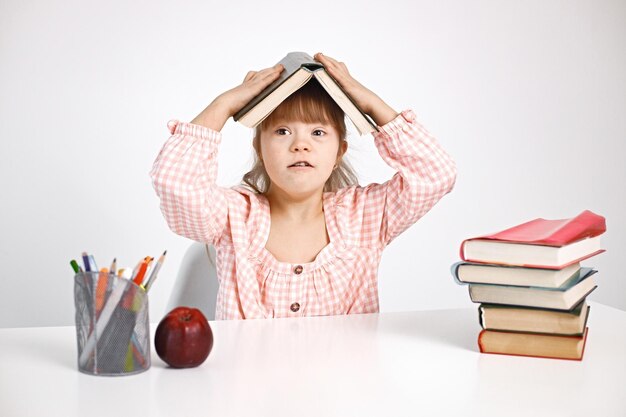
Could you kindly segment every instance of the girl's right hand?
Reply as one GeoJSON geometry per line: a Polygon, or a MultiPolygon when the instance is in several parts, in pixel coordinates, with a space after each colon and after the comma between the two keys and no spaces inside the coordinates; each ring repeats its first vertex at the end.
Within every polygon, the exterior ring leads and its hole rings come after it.
{"type": "Polygon", "coordinates": [[[241,84],[221,94],[190,123],[202,125],[218,131],[222,129],[227,120],[241,109],[265,88],[277,79],[285,68],[280,64],[276,64],[275,66],[258,71],[249,71],[241,84]]]}
{"type": "Polygon", "coordinates": [[[229,110],[229,116],[232,116],[242,108],[269,85],[277,79],[284,68],[281,64],[276,64],[275,66],[258,71],[249,71],[240,85],[220,95],[216,100],[220,99],[229,110]]]}

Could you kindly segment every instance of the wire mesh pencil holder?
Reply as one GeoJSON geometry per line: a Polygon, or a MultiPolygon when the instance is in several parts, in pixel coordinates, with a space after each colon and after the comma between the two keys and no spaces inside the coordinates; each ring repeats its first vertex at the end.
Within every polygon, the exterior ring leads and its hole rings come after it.
{"type": "Polygon", "coordinates": [[[75,275],[74,282],[75,316],[78,352],[78,368],[81,372],[93,375],[117,376],[137,374],[150,368],[150,342],[148,298],[143,288],[128,280],[112,274],[97,272],[82,272],[75,275]]]}

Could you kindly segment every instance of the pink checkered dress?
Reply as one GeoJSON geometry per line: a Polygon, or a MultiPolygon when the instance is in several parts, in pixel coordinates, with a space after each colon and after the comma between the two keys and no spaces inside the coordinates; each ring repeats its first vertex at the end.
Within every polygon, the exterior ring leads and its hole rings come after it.
{"type": "Polygon", "coordinates": [[[194,240],[211,244],[216,247],[219,290],[217,297],[216,319],[239,319],[372,313],[379,311],[377,272],[383,249],[396,237],[426,213],[453,188],[456,177],[456,164],[435,139],[417,122],[413,111],[405,110],[374,134],[375,144],[381,156],[397,173],[385,183],[349,187],[323,194],[323,208],[330,242],[312,262],[299,264],[280,262],[265,248],[270,228],[270,207],[266,197],[239,186],[224,188],[216,185],[218,148],[221,141],[221,133],[202,126],[172,120],[167,124],[172,136],[166,141],[155,162],[150,174],[161,203],[161,209],[170,228],[176,233],[194,240]]]}

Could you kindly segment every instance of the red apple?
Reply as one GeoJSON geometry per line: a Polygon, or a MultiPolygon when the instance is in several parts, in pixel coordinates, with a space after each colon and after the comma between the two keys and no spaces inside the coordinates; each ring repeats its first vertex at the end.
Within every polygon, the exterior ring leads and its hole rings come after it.
{"type": "Polygon", "coordinates": [[[170,366],[176,368],[196,367],[204,362],[208,356],[213,346],[213,336],[212,331],[207,320],[199,309],[188,307],[177,307],[168,313],[160,322],[155,333],[155,348],[159,357],[170,366]]]}

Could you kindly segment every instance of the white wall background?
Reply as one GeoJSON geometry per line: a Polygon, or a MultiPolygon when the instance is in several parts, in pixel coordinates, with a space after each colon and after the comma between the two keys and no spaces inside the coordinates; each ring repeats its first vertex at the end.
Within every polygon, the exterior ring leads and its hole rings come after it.
{"type": "MultiPolygon", "coordinates": [[[[566,218],[588,209],[607,217],[608,231],[603,242],[608,251],[586,264],[599,268],[599,287],[590,298],[626,310],[626,285],[621,260],[626,247],[625,193],[626,70],[626,1],[426,1],[344,2],[320,0],[308,6],[292,1],[99,2],[3,0],[0,4],[0,277],[0,327],[73,324],[73,275],[68,262],[87,249],[105,266],[116,256],[121,264],[131,266],[146,255],[156,256],[168,248],[168,259],[150,295],[152,321],[163,315],[179,264],[189,242],[167,230],[147,173],[168,132],[165,123],[171,118],[190,121],[218,94],[241,82],[247,71],[272,65],[289,51],[322,52],[346,62],[353,75],[398,110],[413,108],[422,122],[455,158],[460,169],[456,188],[427,215],[388,247],[379,271],[381,311],[471,307],[466,288],[455,285],[448,268],[458,257],[458,245],[464,238],[498,230],[536,217],[566,218]]],[[[223,130],[219,184],[235,185],[251,162],[250,131],[231,120],[223,130]]],[[[370,136],[359,138],[355,133],[350,140],[352,162],[361,176],[361,183],[386,181],[393,174],[377,153],[370,136]]]]}

